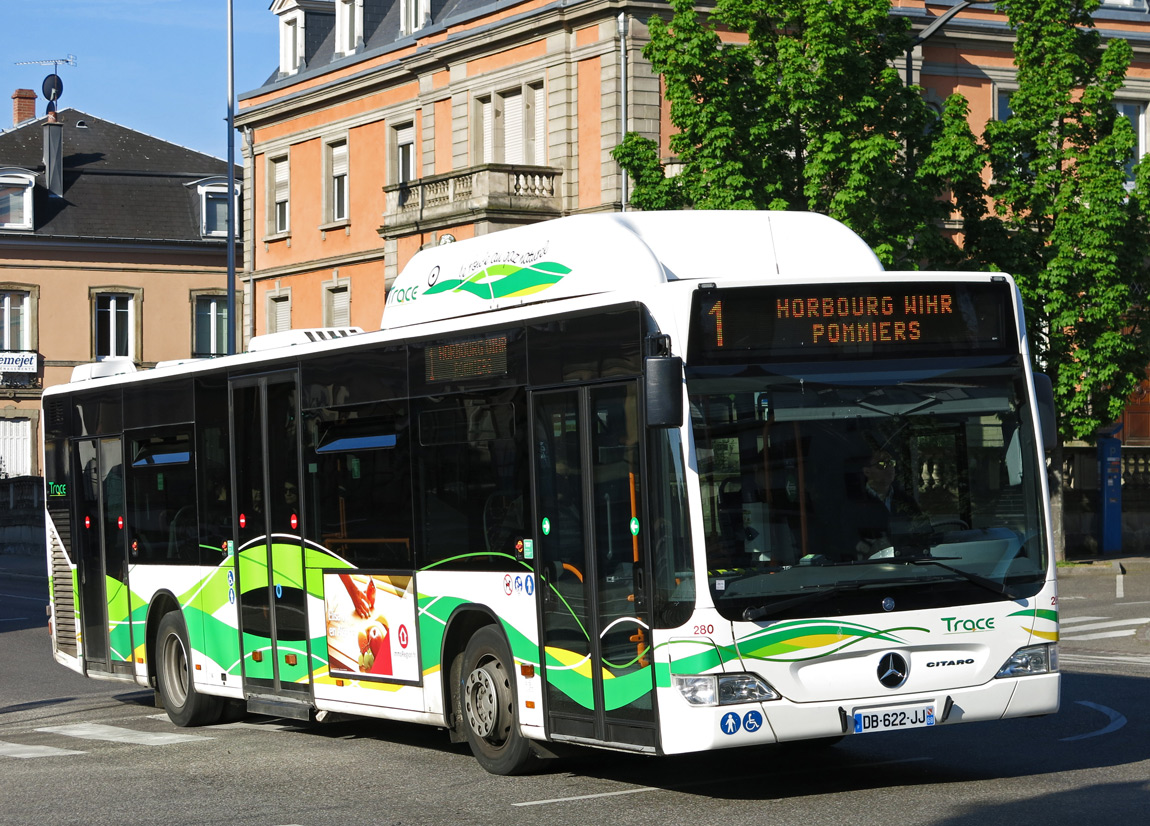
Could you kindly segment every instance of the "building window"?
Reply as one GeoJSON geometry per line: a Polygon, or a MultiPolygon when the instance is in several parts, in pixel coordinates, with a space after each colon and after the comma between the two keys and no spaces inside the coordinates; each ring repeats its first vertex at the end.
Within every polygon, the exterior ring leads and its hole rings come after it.
{"type": "Polygon", "coordinates": [[[354,53],[363,34],[363,7],[362,0],[337,0],[335,7],[335,15],[336,49],[337,54],[346,55],[354,53]]]}
{"type": "Polygon", "coordinates": [[[430,4],[428,0],[400,0],[400,35],[409,35],[421,28],[430,20],[430,4]]]}
{"type": "Polygon", "coordinates": [[[1135,182],[1135,164],[1146,152],[1145,123],[1146,105],[1142,103],[1123,101],[1117,101],[1115,105],[1120,116],[1124,117],[1129,121],[1135,136],[1135,145],[1125,165],[1125,185],[1128,190],[1133,189],[1135,182]]]}
{"type": "Polygon", "coordinates": [[[526,120],[528,125],[525,142],[525,163],[533,165],[545,165],[547,156],[547,134],[546,121],[547,107],[542,82],[527,85],[527,111],[526,120]]]}
{"type": "Polygon", "coordinates": [[[271,159],[270,164],[269,185],[269,200],[271,207],[269,211],[269,233],[274,235],[288,232],[290,228],[290,205],[289,201],[290,191],[289,162],[288,156],[271,159]]]}
{"type": "Polygon", "coordinates": [[[2,291],[0,295],[0,351],[26,351],[31,349],[30,334],[30,326],[28,322],[30,297],[30,293],[17,291],[2,291]]]}
{"type": "Polygon", "coordinates": [[[281,17],[280,36],[280,74],[285,75],[295,73],[301,66],[303,54],[304,17],[301,11],[293,15],[281,17]]]}
{"type": "Polygon", "coordinates": [[[213,294],[195,294],[194,301],[194,316],[192,357],[203,358],[227,354],[227,301],[226,294],[213,294]]]}
{"type": "Polygon", "coordinates": [[[415,132],[414,124],[409,122],[395,127],[394,132],[394,138],[396,147],[395,164],[395,183],[408,183],[416,179],[415,132]]]}
{"type": "MultiPolygon", "coordinates": [[[[223,237],[227,235],[228,227],[228,203],[226,186],[214,185],[206,185],[199,188],[201,219],[201,234],[206,237],[223,237]]],[[[236,227],[238,235],[239,225],[238,221],[236,227]]]]}
{"type": "Polygon", "coordinates": [[[281,289],[268,293],[267,312],[267,333],[283,332],[291,329],[291,300],[290,289],[281,289]]]}
{"type": "Polygon", "coordinates": [[[0,229],[29,230],[33,228],[33,214],[32,204],[33,174],[21,171],[0,169],[0,229]]]}
{"type": "Polygon", "coordinates": [[[137,296],[131,292],[99,292],[93,294],[94,314],[94,356],[96,360],[118,357],[136,359],[138,351],[137,340],[138,330],[137,307],[137,296]]]}
{"type": "Polygon", "coordinates": [[[331,281],[323,283],[323,310],[324,326],[329,327],[345,328],[351,326],[350,313],[350,278],[339,278],[337,274],[331,281]]]}
{"type": "Polygon", "coordinates": [[[346,221],[349,215],[348,174],[349,170],[348,157],[348,145],[346,139],[328,144],[327,149],[328,185],[326,189],[326,195],[328,207],[327,218],[329,222],[346,221]]]}
{"type": "Polygon", "coordinates": [[[537,82],[476,98],[474,113],[476,127],[473,136],[476,164],[503,163],[521,165],[544,164],[546,155],[546,110],[543,85],[537,82]]]}

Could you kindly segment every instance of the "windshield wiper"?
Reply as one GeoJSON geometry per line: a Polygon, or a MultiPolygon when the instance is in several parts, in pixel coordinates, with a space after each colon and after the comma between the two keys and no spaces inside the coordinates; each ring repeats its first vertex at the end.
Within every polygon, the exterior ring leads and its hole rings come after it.
{"type": "Polygon", "coordinates": [[[792,608],[816,602],[850,591],[855,591],[865,587],[884,587],[894,584],[918,584],[928,580],[918,576],[893,578],[850,580],[821,585],[801,586],[805,588],[817,589],[766,605],[745,608],[742,618],[747,621],[754,621],[782,613],[792,608]]]}
{"type": "Polygon", "coordinates": [[[1004,584],[980,575],[946,564],[945,561],[959,560],[963,557],[896,556],[872,558],[835,563],[831,563],[831,567],[843,565],[847,566],[891,564],[932,565],[942,568],[976,585],[992,592],[1006,597],[1013,601],[1020,599],[1021,595],[1017,593],[1004,584]]]}
{"type": "Polygon", "coordinates": [[[911,557],[909,558],[894,558],[893,561],[916,565],[935,565],[955,574],[980,587],[1006,597],[1013,601],[1020,599],[1021,595],[1012,590],[1003,582],[999,582],[945,563],[941,560],[948,560],[961,559],[961,557],[911,557]]]}

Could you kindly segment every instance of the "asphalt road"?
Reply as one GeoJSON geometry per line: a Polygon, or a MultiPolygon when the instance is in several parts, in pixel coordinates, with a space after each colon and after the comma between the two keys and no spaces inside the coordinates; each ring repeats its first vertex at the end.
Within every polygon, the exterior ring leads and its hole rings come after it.
{"type": "Polygon", "coordinates": [[[1047,717],[848,737],[836,747],[817,751],[775,746],[656,759],[589,750],[548,764],[540,774],[519,778],[492,777],[479,768],[465,747],[449,745],[446,733],[424,727],[368,720],[303,725],[259,718],[201,729],[178,729],[151,705],[151,694],[126,684],[83,679],[51,661],[44,623],[43,581],[6,576],[0,560],[0,824],[265,824],[269,826],[375,824],[757,824],[765,823],[983,826],[988,823],[1119,824],[1143,822],[1150,800],[1150,719],[1145,711],[1150,685],[1150,561],[1129,561],[1122,571],[1104,563],[1067,573],[1061,580],[1063,693],[1061,713],[1047,717]]]}

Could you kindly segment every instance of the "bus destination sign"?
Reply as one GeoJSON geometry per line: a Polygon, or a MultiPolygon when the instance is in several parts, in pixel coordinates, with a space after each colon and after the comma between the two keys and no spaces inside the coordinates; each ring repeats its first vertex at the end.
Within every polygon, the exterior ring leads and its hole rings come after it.
{"type": "Polygon", "coordinates": [[[950,355],[1003,352],[1011,335],[1012,306],[1010,289],[1005,282],[939,282],[889,283],[804,285],[781,287],[748,287],[702,291],[696,296],[692,341],[704,358],[744,357],[753,354],[774,359],[789,357],[849,357],[950,355]]]}

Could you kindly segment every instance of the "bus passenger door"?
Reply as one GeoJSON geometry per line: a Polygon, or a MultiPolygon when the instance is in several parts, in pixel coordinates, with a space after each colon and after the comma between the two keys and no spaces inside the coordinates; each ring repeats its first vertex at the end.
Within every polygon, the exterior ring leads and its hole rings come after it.
{"type": "MultiPolygon", "coordinates": [[[[294,371],[234,380],[231,385],[231,401],[237,570],[244,688],[252,709],[252,698],[272,696],[309,701],[311,676],[300,505],[298,381],[294,371]]],[[[276,713],[290,714],[290,710],[267,709],[276,713]]]]}
{"type": "Polygon", "coordinates": [[[79,494],[76,500],[77,546],[81,607],[83,651],[87,670],[128,673],[133,671],[133,647],[128,589],[128,563],[124,517],[124,485],[122,439],[114,438],[78,440],[72,444],[79,494]]]}
{"type": "Polygon", "coordinates": [[[555,738],[610,743],[638,750],[654,750],[656,741],[649,623],[647,609],[641,438],[637,383],[631,382],[532,394],[532,417],[535,506],[535,544],[541,577],[542,637],[549,733],[555,738]]]}

